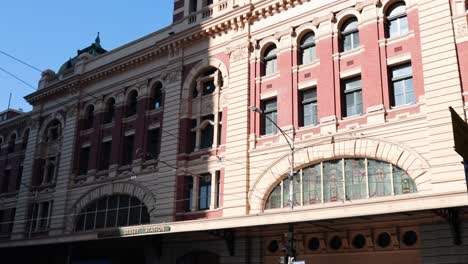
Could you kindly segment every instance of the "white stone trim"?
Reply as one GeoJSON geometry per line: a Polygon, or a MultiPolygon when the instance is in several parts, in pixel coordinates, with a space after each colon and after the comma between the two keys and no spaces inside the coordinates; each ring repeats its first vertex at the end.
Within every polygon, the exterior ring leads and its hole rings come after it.
{"type": "Polygon", "coordinates": [[[411,60],[411,54],[409,53],[405,54],[404,54],[394,57],[388,58],[387,61],[387,66],[392,66],[397,65],[403,63],[410,62],[411,60]]]}
{"type": "MultiPolygon", "coordinates": [[[[310,164],[315,164],[324,160],[347,157],[358,157],[375,159],[387,162],[395,165],[406,171],[413,180],[417,186],[430,182],[430,175],[428,175],[429,164],[423,157],[410,149],[393,142],[370,138],[353,138],[345,139],[329,144],[312,144],[308,146],[295,150],[295,169],[304,167],[310,164]]],[[[290,166],[290,156],[289,153],[273,163],[259,176],[249,191],[248,200],[251,207],[251,213],[259,213],[263,212],[265,203],[271,191],[284,177],[289,172],[290,166]]]]}

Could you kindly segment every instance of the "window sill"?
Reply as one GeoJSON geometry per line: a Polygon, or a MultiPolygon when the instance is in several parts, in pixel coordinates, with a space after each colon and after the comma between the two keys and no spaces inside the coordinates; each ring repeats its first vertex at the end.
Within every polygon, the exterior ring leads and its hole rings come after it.
{"type": "Polygon", "coordinates": [[[131,116],[123,118],[122,117],[122,122],[125,123],[133,121],[137,119],[137,115],[136,114],[131,116]]]}
{"type": "Polygon", "coordinates": [[[391,106],[389,112],[392,112],[394,110],[396,111],[399,110],[412,108],[418,105],[415,103],[407,103],[409,104],[404,104],[396,106],[391,106]]]}
{"type": "Polygon", "coordinates": [[[94,128],[90,128],[80,131],[80,135],[84,135],[91,134],[94,130],[94,128]]]}
{"type": "Polygon", "coordinates": [[[300,71],[311,68],[315,67],[320,65],[320,60],[318,59],[316,59],[311,62],[307,64],[302,64],[295,66],[295,70],[300,71]]]}
{"type": "Polygon", "coordinates": [[[333,58],[334,60],[339,59],[343,59],[359,54],[364,51],[364,47],[362,46],[358,46],[358,47],[348,51],[344,51],[333,55],[333,58]]]}
{"type": "Polygon", "coordinates": [[[146,115],[148,116],[159,113],[163,112],[163,107],[160,107],[160,108],[148,110],[146,111],[146,115]]]}
{"type": "Polygon", "coordinates": [[[112,128],[114,125],[114,121],[108,123],[101,125],[102,130],[103,129],[112,128]]]}
{"type": "Polygon", "coordinates": [[[274,73],[269,75],[264,75],[256,78],[256,81],[259,82],[264,82],[269,81],[275,79],[280,76],[280,72],[278,71],[274,73]]]}
{"type": "Polygon", "coordinates": [[[343,117],[342,120],[345,121],[353,120],[358,119],[364,116],[366,114],[362,113],[360,114],[353,115],[351,116],[343,117]]]}
{"type": "Polygon", "coordinates": [[[382,39],[378,41],[380,47],[381,46],[387,46],[400,42],[405,41],[409,39],[414,37],[415,35],[414,31],[409,31],[405,33],[398,36],[382,39]]]}
{"type": "Polygon", "coordinates": [[[196,215],[202,213],[206,213],[215,212],[219,211],[223,209],[221,206],[220,208],[212,209],[201,210],[191,211],[179,212],[175,214],[177,215],[196,215]]]}

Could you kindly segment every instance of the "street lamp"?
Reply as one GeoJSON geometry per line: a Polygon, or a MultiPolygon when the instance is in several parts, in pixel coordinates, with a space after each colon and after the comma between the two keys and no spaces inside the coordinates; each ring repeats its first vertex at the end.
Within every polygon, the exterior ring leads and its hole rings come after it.
{"type": "MultiPolygon", "coordinates": [[[[290,164],[290,172],[288,177],[289,183],[289,200],[288,202],[292,211],[294,208],[294,174],[295,176],[294,169],[294,156],[295,144],[294,146],[295,141],[294,136],[295,138],[295,130],[293,125],[292,130],[292,137],[285,133],[285,131],[278,126],[276,122],[272,120],[269,116],[264,114],[263,110],[262,110],[255,106],[249,106],[249,109],[254,112],[258,113],[271,122],[281,133],[285,139],[289,146],[290,150],[291,163],[290,164]]],[[[288,231],[285,235],[288,241],[287,244],[287,249],[288,263],[292,263],[294,259],[295,254],[294,247],[294,238],[293,227],[292,223],[288,223],[288,231]]]]}

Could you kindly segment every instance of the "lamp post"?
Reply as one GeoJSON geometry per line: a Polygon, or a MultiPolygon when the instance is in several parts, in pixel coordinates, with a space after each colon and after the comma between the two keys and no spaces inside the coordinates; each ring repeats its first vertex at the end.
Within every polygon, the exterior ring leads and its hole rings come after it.
{"type": "MultiPolygon", "coordinates": [[[[285,131],[280,128],[275,121],[270,118],[269,116],[264,114],[263,110],[262,110],[255,106],[250,106],[249,109],[254,112],[258,113],[271,122],[281,133],[287,142],[290,149],[290,156],[291,160],[290,165],[290,170],[288,178],[289,182],[289,200],[288,202],[292,211],[294,208],[294,174],[295,176],[294,169],[294,159],[295,141],[294,136],[295,138],[295,130],[293,125],[292,130],[292,137],[285,133],[285,131]]],[[[288,241],[287,244],[287,249],[288,263],[292,263],[294,259],[295,255],[294,244],[294,238],[293,227],[292,223],[288,223],[288,231],[285,235],[288,241]]]]}

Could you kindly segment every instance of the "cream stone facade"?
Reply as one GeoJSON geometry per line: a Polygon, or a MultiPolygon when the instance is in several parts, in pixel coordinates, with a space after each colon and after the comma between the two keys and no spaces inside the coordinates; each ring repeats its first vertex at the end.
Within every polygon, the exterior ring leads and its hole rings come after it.
{"type": "Polygon", "coordinates": [[[65,63],[59,71],[44,70],[36,92],[25,97],[34,110],[0,123],[2,185],[15,157],[21,157],[22,176],[7,181],[10,187],[0,198],[1,251],[11,263],[179,263],[278,263],[288,252],[306,263],[468,263],[467,190],[463,159],[454,150],[452,123],[448,107],[453,107],[465,121],[468,109],[468,30],[466,0],[324,0],[174,0],[174,24],[111,51],[103,50],[99,39],[65,63]],[[23,141],[16,137],[15,152],[8,151],[11,130],[19,134],[27,127],[25,149],[18,150],[23,141]],[[293,201],[289,199],[289,172],[292,165],[295,172],[293,201]],[[262,114],[250,110],[253,106],[262,110],[262,114]],[[52,257],[43,253],[49,250],[56,252],[52,257]],[[290,159],[293,142],[294,162],[290,159]]]}

